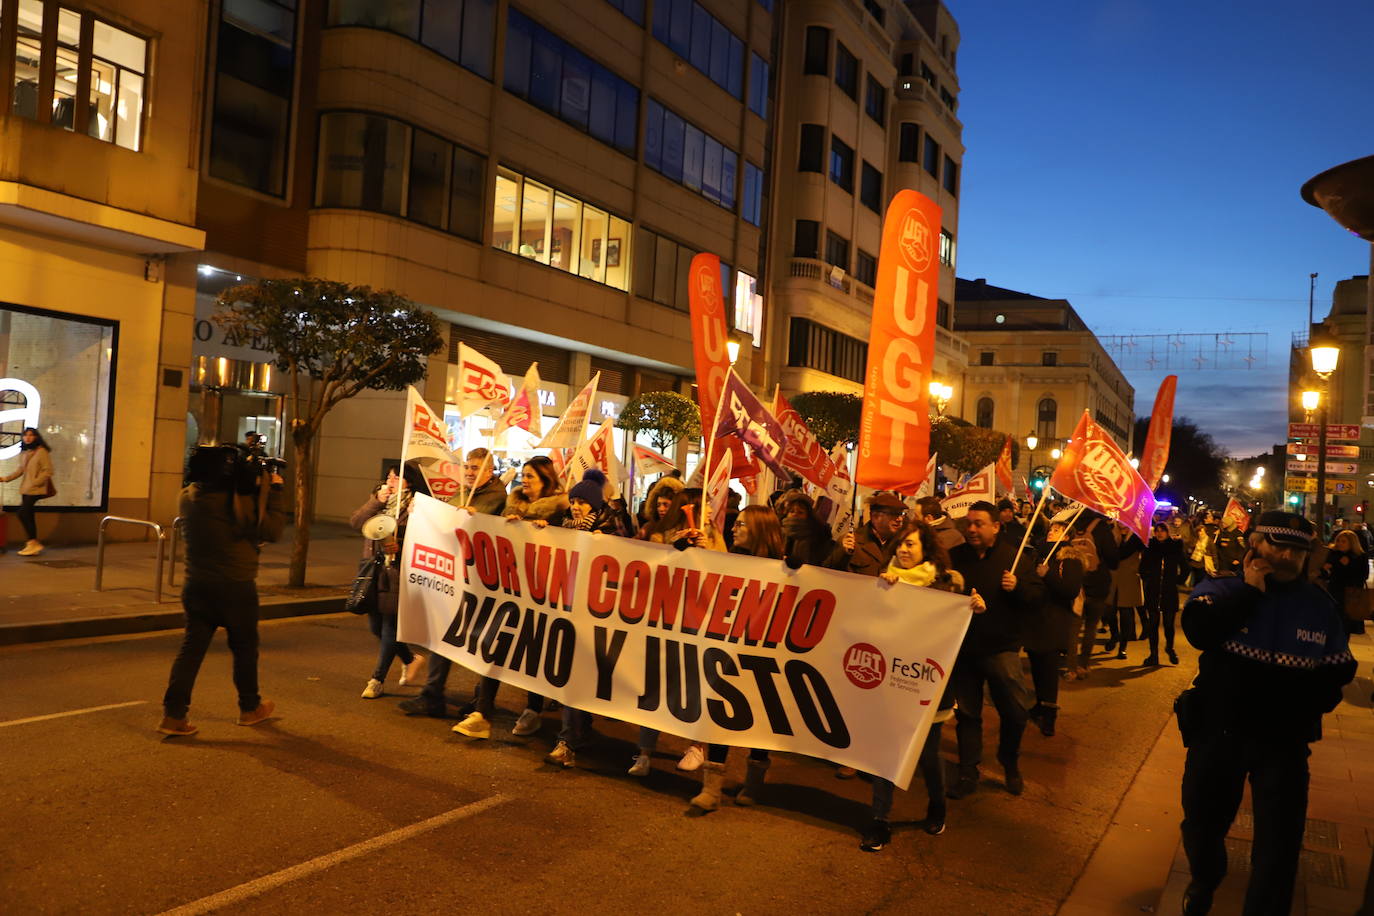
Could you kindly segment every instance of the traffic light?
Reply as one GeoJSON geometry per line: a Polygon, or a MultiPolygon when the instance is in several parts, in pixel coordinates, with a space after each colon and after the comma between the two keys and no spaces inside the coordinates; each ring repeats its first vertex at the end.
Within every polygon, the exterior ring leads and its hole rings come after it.
{"type": "Polygon", "coordinates": [[[1288,498],[1288,503],[1295,506],[1300,503],[1300,497],[1296,494],[1290,494],[1288,498]]]}
{"type": "Polygon", "coordinates": [[[1038,491],[1042,491],[1046,483],[1045,479],[1041,477],[1036,477],[1030,484],[1038,491]]]}

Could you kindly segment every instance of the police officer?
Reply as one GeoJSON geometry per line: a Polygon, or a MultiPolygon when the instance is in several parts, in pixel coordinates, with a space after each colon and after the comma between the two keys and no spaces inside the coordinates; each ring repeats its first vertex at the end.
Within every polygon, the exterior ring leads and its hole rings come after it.
{"type": "Polygon", "coordinates": [[[1254,825],[1250,879],[1243,912],[1248,916],[1289,913],[1304,831],[1307,800],[1309,743],[1320,739],[1322,715],[1336,707],[1356,670],[1341,620],[1330,597],[1304,575],[1316,532],[1306,519],[1283,511],[1264,512],[1251,532],[1239,576],[1205,580],[1191,594],[1181,616],[1185,636],[1202,653],[1193,687],[1180,696],[1175,708],[1187,753],[1182,785],[1182,838],[1192,877],[1184,898],[1184,914],[1206,914],[1228,864],[1224,840],[1239,807],[1247,777],[1251,784],[1254,825]]]}

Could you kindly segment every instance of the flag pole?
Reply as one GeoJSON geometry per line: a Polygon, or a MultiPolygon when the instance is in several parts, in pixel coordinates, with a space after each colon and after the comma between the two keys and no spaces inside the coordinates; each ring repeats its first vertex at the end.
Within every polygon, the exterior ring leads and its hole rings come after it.
{"type": "Polygon", "coordinates": [[[1031,534],[1035,523],[1040,516],[1051,489],[1047,481],[1032,516],[1028,522],[1010,571],[1014,573],[1031,534]]]}
{"type": "Polygon", "coordinates": [[[492,458],[493,452],[489,448],[482,464],[474,479],[474,484],[472,489],[468,494],[467,499],[469,504],[475,492],[477,485],[476,481],[492,466],[492,458]]]}
{"type": "MultiPolygon", "coordinates": [[[[1071,535],[1075,523],[1086,507],[1082,505],[1068,521],[1066,525],[1066,532],[1071,535]]],[[[1068,537],[1054,544],[1045,558],[1044,562],[1048,563],[1058,546],[1068,539],[1068,537]]]]}
{"type": "Polygon", "coordinates": [[[715,432],[719,424],[719,419],[724,397],[726,385],[722,385],[721,390],[718,395],[717,402],[711,427],[706,439],[706,464],[703,471],[703,488],[700,526],[703,532],[708,521],[707,515],[712,473],[712,460],[715,432]]]}

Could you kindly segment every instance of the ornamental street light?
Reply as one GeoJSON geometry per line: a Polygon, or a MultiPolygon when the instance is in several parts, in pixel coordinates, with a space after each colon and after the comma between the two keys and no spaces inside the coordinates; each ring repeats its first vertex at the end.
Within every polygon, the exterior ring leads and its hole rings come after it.
{"type": "Polygon", "coordinates": [[[942,416],[953,393],[953,387],[937,381],[930,381],[928,388],[930,398],[935,408],[937,416],[942,416]]]}
{"type": "Polygon", "coordinates": [[[1319,402],[1320,396],[1319,392],[1312,390],[1306,390],[1301,393],[1301,404],[1305,411],[1310,412],[1316,410],[1319,402]]]}
{"type": "MultiPolygon", "coordinates": [[[[1340,350],[1329,338],[1318,339],[1314,337],[1309,348],[1309,354],[1313,371],[1321,380],[1321,395],[1318,399],[1318,417],[1317,482],[1315,522],[1318,536],[1325,544],[1326,457],[1327,453],[1327,417],[1330,398],[1329,383],[1330,377],[1338,366],[1340,350]]],[[[1304,405],[1308,401],[1304,392],[1304,405]]]]}

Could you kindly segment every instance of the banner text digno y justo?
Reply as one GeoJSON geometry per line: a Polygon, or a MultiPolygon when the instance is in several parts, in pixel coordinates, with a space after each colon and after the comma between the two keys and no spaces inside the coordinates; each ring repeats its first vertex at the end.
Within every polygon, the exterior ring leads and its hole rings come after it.
{"type": "Polygon", "coordinates": [[[472,670],[580,709],[699,741],[798,753],[834,761],[907,785],[970,618],[967,597],[808,566],[792,571],[783,562],[698,549],[679,551],[667,546],[477,515],[419,495],[411,507],[401,564],[399,639],[428,648],[472,670]]]}

